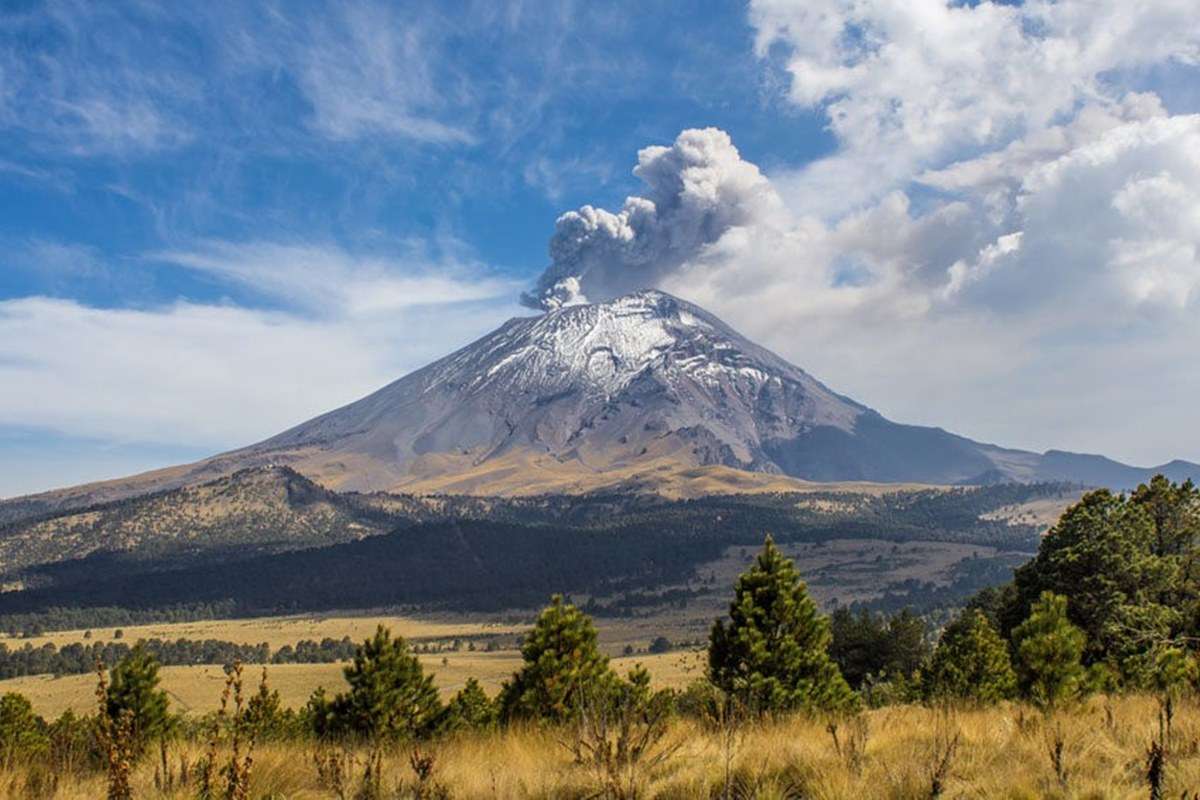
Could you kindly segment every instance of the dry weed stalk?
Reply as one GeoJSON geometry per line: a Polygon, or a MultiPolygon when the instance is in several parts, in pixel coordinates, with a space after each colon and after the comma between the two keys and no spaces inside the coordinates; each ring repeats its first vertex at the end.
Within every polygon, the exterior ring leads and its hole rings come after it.
{"type": "Polygon", "coordinates": [[[317,780],[318,788],[331,792],[340,800],[348,800],[349,777],[355,763],[354,756],[345,749],[329,747],[314,750],[311,759],[317,774],[317,780]]]}
{"type": "Polygon", "coordinates": [[[1064,734],[1060,723],[1056,721],[1052,735],[1048,736],[1047,751],[1058,786],[1065,791],[1068,784],[1069,773],[1064,761],[1065,739],[1064,734]]]}
{"type": "Polygon", "coordinates": [[[935,739],[928,770],[929,800],[935,800],[943,796],[949,779],[961,737],[961,732],[956,730],[952,737],[940,731],[935,739]]]}
{"type": "Polygon", "coordinates": [[[842,728],[838,719],[831,719],[825,728],[831,736],[837,756],[845,762],[851,774],[857,777],[861,775],[865,761],[865,754],[870,732],[868,719],[865,714],[859,713],[845,719],[846,736],[843,742],[841,735],[842,728]]]}
{"type": "Polygon", "coordinates": [[[166,739],[162,738],[159,742],[159,763],[155,766],[154,785],[157,790],[164,794],[169,794],[189,785],[191,778],[190,763],[186,754],[179,754],[178,771],[171,767],[168,756],[168,748],[166,739]]]}
{"type": "MultiPolygon", "coordinates": [[[[242,665],[238,661],[228,670],[219,708],[213,719],[206,755],[200,765],[199,796],[202,800],[249,800],[253,751],[259,733],[247,714],[242,665]],[[231,752],[228,762],[218,770],[219,753],[226,726],[228,726],[231,752]],[[224,790],[218,788],[218,774],[224,778],[224,790]]],[[[267,686],[267,673],[264,667],[261,686],[267,686]]]]}
{"type": "Polygon", "coordinates": [[[449,791],[434,779],[436,759],[433,753],[421,750],[418,746],[414,746],[410,752],[409,764],[415,776],[416,780],[411,794],[412,800],[447,800],[450,796],[449,791]]]}
{"type": "Polygon", "coordinates": [[[1152,741],[1147,753],[1146,780],[1150,789],[1149,800],[1164,800],[1163,788],[1165,775],[1166,757],[1165,749],[1158,740],[1152,741]]]}
{"type": "Polygon", "coordinates": [[[607,698],[588,695],[581,704],[570,748],[578,760],[589,769],[598,785],[595,797],[607,800],[635,800],[641,796],[642,788],[654,771],[678,751],[682,743],[670,744],[662,742],[667,732],[668,710],[667,703],[655,698],[624,697],[614,702],[607,698]]]}
{"type": "Polygon", "coordinates": [[[364,772],[358,789],[354,796],[354,800],[383,800],[384,795],[383,782],[383,753],[382,746],[379,741],[374,740],[365,760],[364,772]]]}
{"type": "Polygon", "coordinates": [[[722,755],[723,779],[719,800],[736,800],[732,766],[745,735],[745,726],[748,716],[746,709],[733,693],[721,692],[713,704],[707,710],[707,721],[718,736],[722,755]]]}

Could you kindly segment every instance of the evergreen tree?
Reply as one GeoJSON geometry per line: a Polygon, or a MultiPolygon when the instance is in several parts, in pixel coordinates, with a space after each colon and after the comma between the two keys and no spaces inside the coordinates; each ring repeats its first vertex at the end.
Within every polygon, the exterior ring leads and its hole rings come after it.
{"type": "Polygon", "coordinates": [[[907,682],[920,670],[929,655],[930,648],[926,640],[926,622],[907,608],[889,618],[864,609],[856,613],[845,607],[835,610],[830,619],[832,639],[829,649],[830,654],[851,687],[858,689],[869,681],[907,682]]]}
{"type": "Polygon", "coordinates": [[[884,670],[888,676],[910,678],[920,671],[931,654],[931,648],[927,638],[928,627],[924,619],[906,608],[891,617],[888,622],[884,670]]]}
{"type": "Polygon", "coordinates": [[[438,727],[441,732],[450,733],[473,730],[487,730],[496,726],[498,714],[496,705],[488,696],[474,677],[468,679],[464,687],[452,697],[445,709],[438,727]]]}
{"type": "Polygon", "coordinates": [[[831,637],[828,619],[821,615],[792,563],[777,549],[769,535],[755,563],[737,580],[728,623],[717,620],[711,630],[708,656],[710,678],[717,687],[738,697],[747,707],[760,713],[792,709],[833,710],[855,706],[856,698],[828,653],[831,637]]]}
{"type": "Polygon", "coordinates": [[[1070,622],[1067,615],[1067,598],[1050,592],[1044,592],[1033,606],[1029,617],[1013,631],[1013,643],[1017,656],[1020,688],[1033,702],[1044,708],[1053,708],[1080,695],[1086,689],[1086,671],[1081,662],[1086,639],[1084,633],[1070,622]]]}
{"type": "Polygon", "coordinates": [[[300,712],[301,725],[319,739],[327,739],[338,734],[334,711],[333,700],[328,696],[324,687],[320,686],[312,692],[304,708],[300,712]]]}
{"type": "Polygon", "coordinates": [[[574,717],[584,697],[609,692],[615,677],[609,667],[607,659],[597,649],[597,634],[591,619],[572,604],[564,602],[561,595],[554,595],[549,606],[542,611],[522,646],[523,666],[502,688],[499,700],[501,715],[505,720],[520,718],[560,721],[574,717]]]}
{"type": "Polygon", "coordinates": [[[159,664],[140,642],[111,670],[106,698],[106,713],[117,724],[125,714],[130,716],[135,748],[141,751],[151,740],[167,733],[171,725],[166,692],[159,689],[159,664]]]}
{"type": "Polygon", "coordinates": [[[247,701],[245,713],[245,721],[247,729],[256,733],[259,738],[278,738],[287,734],[295,720],[294,712],[283,707],[278,690],[271,690],[268,685],[266,669],[264,668],[258,689],[247,701]]]}
{"type": "Polygon", "coordinates": [[[967,610],[945,629],[932,657],[926,687],[928,694],[933,698],[972,701],[990,703],[1012,697],[1016,689],[1016,681],[1007,647],[983,613],[977,610],[967,610]]]}
{"type": "Polygon", "coordinates": [[[352,663],[343,670],[350,691],[338,695],[327,710],[323,707],[313,710],[330,718],[332,732],[363,737],[373,740],[408,738],[424,735],[431,731],[441,712],[441,703],[431,675],[426,675],[417,657],[412,655],[403,637],[393,639],[389,630],[380,625],[373,637],[365,641],[357,650],[352,663]]]}
{"type": "Polygon", "coordinates": [[[1129,501],[1147,512],[1154,527],[1152,550],[1155,555],[1162,556],[1181,555],[1192,551],[1200,538],[1200,490],[1189,480],[1176,485],[1159,473],[1146,484],[1139,485],[1131,495],[1129,501]]]}
{"type": "Polygon", "coordinates": [[[10,692],[0,697],[0,765],[6,765],[15,760],[24,760],[34,753],[44,750],[48,745],[47,726],[44,720],[34,713],[31,703],[24,695],[10,692]]]}
{"type": "Polygon", "coordinates": [[[1017,600],[1020,606],[1008,618],[1027,616],[1028,610],[1044,590],[1071,597],[1070,619],[1083,630],[1087,638],[1084,661],[1093,662],[1109,660],[1119,665],[1145,651],[1145,642],[1168,640],[1181,623],[1179,609],[1167,601],[1178,572],[1170,561],[1154,554],[1157,536],[1153,517],[1147,509],[1105,489],[1089,493],[1065,512],[1053,529],[1043,539],[1036,558],[1016,572],[1017,600]]]}
{"type": "Polygon", "coordinates": [[[1166,695],[1177,695],[1195,683],[1196,677],[1196,663],[1191,654],[1182,648],[1169,643],[1161,643],[1152,649],[1145,660],[1149,663],[1150,676],[1139,684],[1166,695]]]}
{"type": "Polygon", "coordinates": [[[883,671],[886,654],[884,650],[887,634],[886,622],[882,616],[864,609],[856,613],[845,606],[835,610],[830,617],[831,641],[829,647],[829,652],[848,684],[855,689],[860,688],[866,679],[883,671]]]}

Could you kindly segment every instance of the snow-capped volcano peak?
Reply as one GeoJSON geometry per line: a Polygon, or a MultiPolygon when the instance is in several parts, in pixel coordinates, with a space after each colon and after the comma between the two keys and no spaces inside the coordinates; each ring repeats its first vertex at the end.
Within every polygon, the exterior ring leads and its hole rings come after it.
{"type": "Polygon", "coordinates": [[[684,455],[688,461],[776,471],[768,443],[788,439],[818,427],[849,432],[866,409],[832,392],[802,370],[749,341],[703,309],[660,291],[644,290],[601,303],[564,306],[535,317],[514,318],[489,335],[351,405],[325,415],[265,442],[259,449],[329,447],[333,441],[386,458],[401,473],[437,453],[452,453],[478,464],[521,449],[565,460],[584,458],[597,467],[654,450],[684,455]]]}
{"type": "Polygon", "coordinates": [[[431,367],[436,373],[425,390],[430,392],[450,382],[472,391],[511,390],[546,394],[571,390],[592,397],[613,398],[642,376],[659,373],[670,383],[683,377],[714,386],[723,381],[780,382],[787,380],[812,381],[806,374],[753,344],[698,307],[660,291],[644,290],[605,303],[564,306],[537,317],[514,319],[493,334],[431,367]]]}

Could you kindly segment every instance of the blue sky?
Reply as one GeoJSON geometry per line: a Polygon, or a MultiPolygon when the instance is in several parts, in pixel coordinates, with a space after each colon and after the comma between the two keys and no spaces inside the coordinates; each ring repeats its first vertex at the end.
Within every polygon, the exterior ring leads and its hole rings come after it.
{"type": "Polygon", "coordinates": [[[749,3],[273,3],[7,2],[0,13],[0,497],[130,472],[246,444],[355,397],[472,339],[519,312],[518,293],[578,271],[583,298],[601,300],[609,287],[651,284],[691,297],[843,391],[903,421],[931,423],[1015,446],[1099,450],[1140,463],[1200,455],[1200,439],[1174,434],[1200,379],[1180,357],[1196,339],[1197,298],[1197,27],[1194,19],[1166,0],[1136,10],[1030,3],[1023,6],[810,2],[749,3]],[[590,204],[662,251],[654,266],[613,256],[599,228],[568,264],[547,254],[560,214],[590,204]],[[660,187],[632,172],[644,147],[662,145],[671,173],[660,187]],[[716,233],[702,240],[683,240],[694,188],[716,233]],[[627,195],[650,197],[659,209],[649,229],[621,214],[627,195]],[[1132,379],[1116,386],[1100,366],[1128,363],[1132,379]],[[1053,62],[1063,42],[1073,47],[1069,65],[1053,62]],[[1078,204],[1081,186],[1097,207],[1078,204]]]}

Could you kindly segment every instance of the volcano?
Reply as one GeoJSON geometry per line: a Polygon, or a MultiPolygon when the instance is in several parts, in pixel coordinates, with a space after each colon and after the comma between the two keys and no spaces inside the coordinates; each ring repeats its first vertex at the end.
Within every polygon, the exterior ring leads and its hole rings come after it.
{"type": "Polygon", "coordinates": [[[198,483],[254,466],[285,465],[333,490],[509,495],[622,487],[655,488],[680,480],[706,481],[717,491],[788,486],[790,481],[967,484],[1013,481],[1059,480],[1124,488],[1162,471],[1174,480],[1200,476],[1200,466],[1182,461],[1144,470],[1097,456],[1052,451],[1042,454],[976,442],[938,428],[899,424],[829,388],[807,372],[752,342],[703,309],[661,291],[646,290],[601,303],[567,306],[533,317],[514,318],[483,338],[350,404],[317,417],[259,443],[186,466],[10,501],[8,508],[57,509],[198,483]]]}

